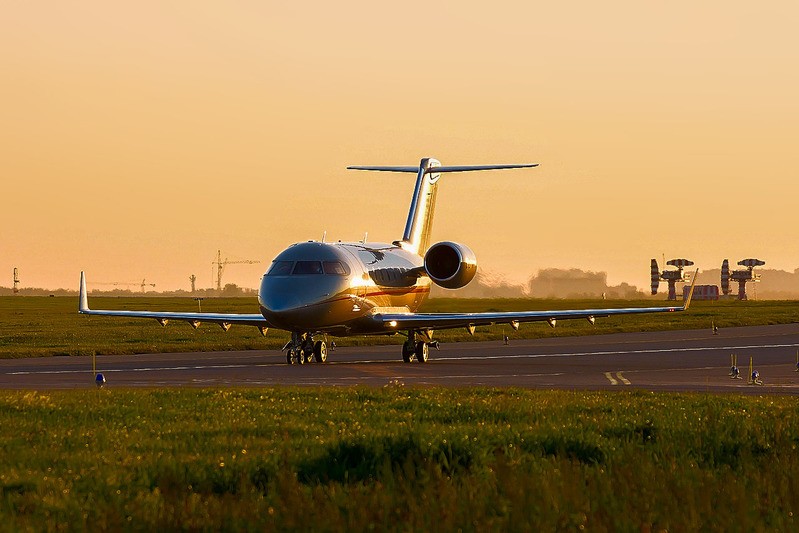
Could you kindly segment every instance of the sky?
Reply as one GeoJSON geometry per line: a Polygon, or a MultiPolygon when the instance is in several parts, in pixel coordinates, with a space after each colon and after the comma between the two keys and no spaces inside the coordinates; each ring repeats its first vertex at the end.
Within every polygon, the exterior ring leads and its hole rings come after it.
{"type": "Polygon", "coordinates": [[[228,264],[222,282],[255,288],[273,257],[292,242],[317,239],[389,241],[402,236],[414,180],[413,175],[346,171],[346,165],[414,165],[429,155],[445,164],[540,163],[536,169],[447,175],[441,179],[432,239],[464,242],[476,253],[480,268],[520,283],[541,268],[558,267],[607,272],[609,282],[649,286],[649,259],[686,257],[702,269],[718,268],[723,259],[761,258],[772,268],[792,271],[799,266],[796,238],[799,118],[799,4],[793,1],[547,2],[305,2],[239,1],[35,2],[9,0],[0,19],[0,182],[3,188],[0,216],[0,286],[10,286],[15,266],[24,287],[77,288],[80,270],[86,270],[88,283],[153,282],[158,290],[190,289],[189,275],[196,274],[198,287],[211,287],[216,250],[231,260],[259,260],[258,264],[228,264]]]}

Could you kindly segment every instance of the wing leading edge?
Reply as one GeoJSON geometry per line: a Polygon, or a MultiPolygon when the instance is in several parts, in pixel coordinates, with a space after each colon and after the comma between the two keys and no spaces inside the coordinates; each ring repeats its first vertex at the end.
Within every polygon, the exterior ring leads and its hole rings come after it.
{"type": "Polygon", "coordinates": [[[79,314],[94,315],[139,318],[153,318],[164,326],[170,320],[184,321],[196,328],[203,322],[217,323],[226,331],[232,324],[257,326],[265,335],[268,325],[264,317],[260,314],[235,314],[213,313],[171,312],[134,311],[124,310],[94,310],[89,308],[85,276],[84,272],[81,272],[80,285],[79,314]]]}
{"type": "Polygon", "coordinates": [[[521,323],[540,321],[547,321],[553,326],[558,319],[589,319],[593,324],[594,318],[602,318],[616,315],[637,314],[642,314],[685,311],[689,308],[693,293],[696,276],[695,274],[687,297],[682,306],[629,308],[566,310],[511,312],[459,313],[374,313],[373,319],[383,324],[387,329],[406,330],[433,330],[440,329],[465,328],[502,323],[509,323],[515,329],[521,323]]]}

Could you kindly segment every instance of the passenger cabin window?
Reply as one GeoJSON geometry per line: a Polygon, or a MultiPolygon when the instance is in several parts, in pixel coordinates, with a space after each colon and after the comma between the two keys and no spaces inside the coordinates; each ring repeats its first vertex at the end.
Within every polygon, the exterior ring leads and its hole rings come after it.
{"type": "Polygon", "coordinates": [[[322,266],[321,262],[317,261],[297,261],[295,265],[293,270],[292,275],[320,275],[323,273],[322,266]]]}
{"type": "Polygon", "coordinates": [[[293,261],[274,261],[266,276],[283,276],[290,275],[293,267],[294,263],[293,261]]]}
{"type": "Polygon", "coordinates": [[[323,263],[324,273],[328,275],[337,275],[344,276],[349,275],[350,271],[346,264],[336,261],[325,261],[323,263]]]}

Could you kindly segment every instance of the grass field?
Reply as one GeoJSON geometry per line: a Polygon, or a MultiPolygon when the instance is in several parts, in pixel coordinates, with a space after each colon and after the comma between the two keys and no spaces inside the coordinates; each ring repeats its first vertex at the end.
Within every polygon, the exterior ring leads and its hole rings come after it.
{"type": "MultiPolygon", "coordinates": [[[[272,329],[264,339],[255,327],[234,326],[227,334],[215,324],[203,324],[196,332],[186,323],[171,323],[164,329],[153,320],[81,316],[77,314],[77,297],[0,297],[0,358],[61,355],[122,354],[158,352],[264,349],[279,349],[288,339],[288,333],[272,329]]],[[[799,301],[722,301],[718,302],[694,302],[688,312],[598,319],[594,327],[584,320],[559,321],[557,328],[551,329],[544,323],[523,324],[517,333],[507,325],[478,328],[474,339],[462,330],[436,332],[436,338],[446,342],[499,339],[505,334],[513,338],[529,338],[675,329],[710,328],[712,323],[722,327],[799,322],[799,301]]],[[[657,301],[502,299],[434,299],[427,302],[422,312],[462,311],[467,312],[594,308],[663,305],[657,301]]],[[[197,311],[197,303],[189,298],[93,297],[90,302],[94,308],[151,310],[197,311]]],[[[221,298],[204,300],[203,312],[257,313],[257,301],[245,298],[221,298]]],[[[338,345],[376,343],[402,343],[403,336],[370,338],[362,337],[336,339],[338,345]]]]}
{"type": "Polygon", "coordinates": [[[391,385],[382,389],[93,390],[50,392],[0,392],[0,530],[267,530],[340,531],[535,531],[572,530],[603,531],[796,531],[799,508],[799,408],[793,398],[679,394],[528,391],[511,389],[410,389],[391,385]]]}

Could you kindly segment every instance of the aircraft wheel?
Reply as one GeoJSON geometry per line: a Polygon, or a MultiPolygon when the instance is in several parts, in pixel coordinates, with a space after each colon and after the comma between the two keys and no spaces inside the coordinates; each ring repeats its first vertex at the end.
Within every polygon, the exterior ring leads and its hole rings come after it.
{"type": "Polygon", "coordinates": [[[305,364],[306,359],[304,351],[302,348],[298,348],[295,353],[296,353],[296,362],[301,365],[305,364]]]}
{"type": "Polygon", "coordinates": [[[413,358],[415,353],[413,343],[407,342],[402,345],[402,358],[405,363],[410,363],[413,358]]]}
{"type": "Polygon", "coordinates": [[[294,364],[294,354],[293,350],[289,349],[286,353],[287,364],[292,365],[294,364]]]}
{"type": "Polygon", "coordinates": [[[318,341],[314,344],[313,351],[314,358],[317,363],[322,363],[326,362],[327,358],[327,344],[323,341],[318,341]]]}
{"type": "Polygon", "coordinates": [[[415,354],[418,362],[423,363],[427,362],[429,357],[429,348],[427,343],[423,341],[418,341],[416,344],[415,354]]]}

